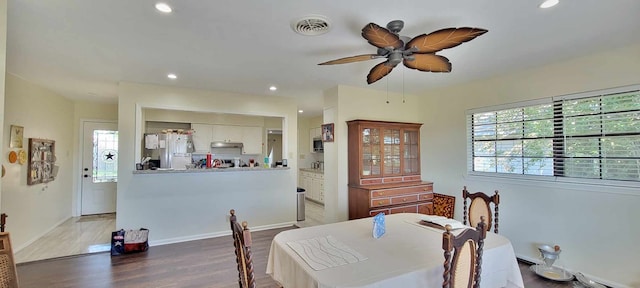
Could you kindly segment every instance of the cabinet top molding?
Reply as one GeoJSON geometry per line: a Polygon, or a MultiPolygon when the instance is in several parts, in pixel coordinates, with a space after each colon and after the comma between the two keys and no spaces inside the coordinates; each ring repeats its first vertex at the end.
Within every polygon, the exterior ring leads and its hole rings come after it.
{"type": "Polygon", "coordinates": [[[411,125],[415,125],[419,127],[423,125],[423,123],[402,122],[386,121],[372,120],[354,119],[356,120],[352,120],[346,121],[347,124],[356,123],[372,124],[383,125],[399,125],[404,126],[411,125]]]}

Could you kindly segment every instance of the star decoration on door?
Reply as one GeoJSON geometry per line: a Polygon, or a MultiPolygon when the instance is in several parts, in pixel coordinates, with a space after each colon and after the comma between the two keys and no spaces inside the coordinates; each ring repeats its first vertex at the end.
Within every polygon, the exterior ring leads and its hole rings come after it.
{"type": "Polygon", "coordinates": [[[102,157],[103,161],[106,163],[114,163],[117,159],[117,151],[116,151],[112,149],[106,149],[101,152],[102,157]]]}

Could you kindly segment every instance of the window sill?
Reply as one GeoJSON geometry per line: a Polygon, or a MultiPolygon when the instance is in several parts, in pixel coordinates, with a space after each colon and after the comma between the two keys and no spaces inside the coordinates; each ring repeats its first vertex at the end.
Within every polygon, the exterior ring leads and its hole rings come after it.
{"type": "Polygon", "coordinates": [[[529,185],[539,187],[581,190],[604,193],[618,194],[639,196],[640,182],[604,180],[590,179],[572,178],[549,176],[519,175],[501,174],[474,172],[468,172],[465,176],[466,180],[495,182],[518,185],[529,185]]]}

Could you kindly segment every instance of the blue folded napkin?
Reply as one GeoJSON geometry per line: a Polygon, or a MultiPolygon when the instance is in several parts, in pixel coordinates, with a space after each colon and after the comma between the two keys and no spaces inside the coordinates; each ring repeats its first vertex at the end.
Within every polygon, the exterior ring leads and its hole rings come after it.
{"type": "Polygon", "coordinates": [[[385,214],[381,212],[382,213],[380,213],[373,217],[373,237],[377,239],[384,235],[386,231],[385,222],[385,214]]]}

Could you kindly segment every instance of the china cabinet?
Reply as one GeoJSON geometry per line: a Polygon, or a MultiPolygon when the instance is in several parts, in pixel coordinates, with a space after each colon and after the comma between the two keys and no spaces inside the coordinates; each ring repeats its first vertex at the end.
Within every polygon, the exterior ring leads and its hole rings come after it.
{"type": "Polygon", "coordinates": [[[347,121],[348,127],[349,187],[349,219],[354,219],[372,216],[381,212],[386,214],[408,212],[414,212],[426,214],[432,214],[433,182],[421,181],[420,170],[420,142],[419,131],[422,124],[365,120],[347,121]]]}

